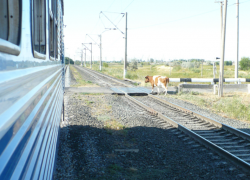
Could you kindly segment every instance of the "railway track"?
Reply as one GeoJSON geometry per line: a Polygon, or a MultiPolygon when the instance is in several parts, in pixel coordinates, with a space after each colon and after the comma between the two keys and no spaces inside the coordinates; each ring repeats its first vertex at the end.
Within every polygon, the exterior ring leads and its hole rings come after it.
{"type": "MultiPolygon", "coordinates": [[[[244,170],[249,173],[250,171],[250,135],[246,133],[221,123],[197,113],[161,99],[157,97],[150,94],[144,97],[132,97],[125,92],[124,91],[125,96],[129,99],[134,107],[143,114],[145,110],[150,112],[152,120],[158,122],[161,126],[166,127],[172,126],[180,131],[175,134],[179,134],[178,138],[179,137],[185,140],[193,139],[203,145],[212,150],[224,158],[229,160],[244,170]],[[189,135],[188,139],[186,135],[189,135]]],[[[113,80],[113,84],[106,82],[109,87],[113,87],[114,82],[120,85],[128,87],[133,87],[118,80],[103,74],[84,68],[80,68],[93,77],[98,79],[105,82],[105,78],[112,82],[113,80]]]]}
{"type": "MultiPolygon", "coordinates": [[[[192,138],[204,145],[208,148],[213,150],[220,155],[227,159],[228,159],[248,172],[249,172],[250,168],[250,135],[231,127],[204,116],[168,102],[162,100],[156,97],[152,97],[150,94],[149,97],[138,97],[134,98],[134,101],[142,105],[152,111],[152,106],[153,108],[159,110],[154,112],[158,117],[162,117],[167,122],[171,124],[178,129],[192,138]]],[[[164,123],[161,124],[164,125],[164,123]]]]}
{"type": "Polygon", "coordinates": [[[118,87],[120,86],[133,87],[132,85],[128,84],[125,83],[120,80],[117,80],[117,79],[104,74],[100,73],[96,71],[90,70],[90,69],[77,66],[73,66],[80,71],[84,71],[86,73],[90,76],[91,76],[98,81],[98,84],[102,86],[111,87],[118,87]]]}

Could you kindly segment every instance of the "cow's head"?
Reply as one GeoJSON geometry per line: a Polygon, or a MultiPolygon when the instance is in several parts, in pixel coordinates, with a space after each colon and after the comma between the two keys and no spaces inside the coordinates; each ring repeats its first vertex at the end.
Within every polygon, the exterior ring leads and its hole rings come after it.
{"type": "Polygon", "coordinates": [[[149,82],[149,78],[148,74],[145,78],[145,83],[148,83],[149,82]]]}

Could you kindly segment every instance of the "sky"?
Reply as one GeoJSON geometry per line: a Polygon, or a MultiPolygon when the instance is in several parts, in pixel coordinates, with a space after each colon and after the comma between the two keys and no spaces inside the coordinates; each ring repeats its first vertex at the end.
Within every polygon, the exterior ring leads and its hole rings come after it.
{"type": "MultiPolygon", "coordinates": [[[[215,0],[152,0],[93,0],[89,1],[85,0],[64,0],[64,23],[67,27],[64,29],[65,55],[75,60],[80,60],[81,51],[84,47],[83,43],[92,43],[93,60],[100,60],[100,49],[99,47],[100,39],[99,35],[102,34],[102,59],[107,61],[120,60],[125,58],[125,41],[124,37],[125,29],[125,17],[122,13],[127,12],[127,54],[129,60],[134,58],[138,59],[147,60],[150,58],[167,61],[175,59],[196,59],[215,60],[215,57],[221,57],[221,20],[220,3],[215,3],[215,0]],[[116,30],[109,30],[109,28],[117,28],[116,30]]],[[[250,57],[250,0],[239,0],[239,58],[244,57],[250,57]]],[[[237,35],[236,12],[236,0],[228,0],[227,14],[226,19],[226,29],[225,60],[230,60],[235,61],[237,56],[237,35]]],[[[90,51],[86,50],[86,55],[87,61],[90,60],[90,51]]],[[[84,44],[90,49],[90,44],[84,44]]]]}

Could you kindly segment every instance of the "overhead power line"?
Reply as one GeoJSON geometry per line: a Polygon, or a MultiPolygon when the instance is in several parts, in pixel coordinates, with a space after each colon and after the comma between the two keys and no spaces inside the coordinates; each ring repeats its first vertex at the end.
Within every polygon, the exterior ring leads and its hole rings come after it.
{"type": "MultiPolygon", "coordinates": [[[[202,13],[191,16],[178,19],[164,22],[150,25],[146,26],[144,26],[133,28],[129,28],[132,29],[137,29],[150,27],[157,26],[161,25],[175,22],[191,18],[202,15],[210,13],[218,10],[219,9],[216,9],[202,13]]],[[[248,2],[250,2],[250,0],[246,0],[248,1],[241,2],[240,4],[248,2]]],[[[228,7],[235,5],[235,3],[228,5],[228,7]]]]}
{"type": "Polygon", "coordinates": [[[118,25],[119,24],[124,16],[120,17],[122,18],[115,24],[118,25]]]}
{"type": "Polygon", "coordinates": [[[128,6],[121,11],[124,12],[124,10],[125,10],[136,0],[132,0],[128,6]]]}
{"type": "MultiPolygon", "coordinates": [[[[112,13],[116,13],[120,14],[122,13],[116,12],[108,12],[108,10],[114,3],[116,0],[114,0],[106,11],[102,11],[105,12],[112,13]]],[[[95,26],[91,32],[92,33],[96,27],[100,20],[101,20],[101,21],[105,28],[106,28],[105,25],[101,19],[99,17],[99,19],[95,26]]],[[[123,13],[125,9],[126,10],[135,0],[133,0],[127,5],[129,6],[125,6],[127,7],[122,10],[123,13]]],[[[117,25],[114,25],[116,28],[118,24],[124,16],[123,14],[123,17],[118,21],[117,25]]],[[[119,28],[117,28],[120,32],[124,34],[119,28]]],[[[119,16],[116,18],[117,19],[119,16]]]]}
{"type": "MultiPolygon", "coordinates": [[[[98,20],[94,27],[91,31],[90,33],[92,34],[96,28],[98,24],[100,21],[100,19],[98,19],[98,20]]],[[[85,39],[86,41],[86,36],[85,39]]]]}
{"type": "Polygon", "coordinates": [[[120,12],[111,12],[107,11],[103,11],[101,12],[110,13],[121,14],[120,12]]]}
{"type": "Polygon", "coordinates": [[[132,29],[147,28],[148,27],[157,26],[165,24],[174,22],[186,19],[194,17],[205,14],[219,10],[217,9],[210,11],[195,15],[187,17],[174,20],[164,22],[150,25],[146,26],[139,27],[135,28],[129,28],[132,29]]]}
{"type": "MultiPolygon", "coordinates": [[[[129,6],[125,6],[127,7],[125,8],[120,12],[124,13],[124,11],[136,0],[132,0],[128,5],[129,6]]],[[[116,21],[119,16],[117,16],[115,20],[116,21]]],[[[117,23],[118,24],[120,21],[117,23]]]]}
{"type": "Polygon", "coordinates": [[[111,7],[116,0],[114,0],[111,4],[107,10],[111,7]]]}
{"type": "MultiPolygon", "coordinates": [[[[125,34],[117,27],[118,26],[114,24],[101,10],[100,14],[102,14],[113,24],[116,28],[117,29],[123,34],[125,34]]],[[[122,14],[123,14],[123,18],[124,17],[124,13],[119,13],[122,14]]]]}
{"type": "Polygon", "coordinates": [[[91,40],[93,40],[97,46],[98,44],[99,48],[101,46],[88,34],[85,35],[88,36],[89,36],[91,40]]]}
{"type": "Polygon", "coordinates": [[[106,27],[100,16],[99,17],[99,18],[101,21],[104,27],[105,29],[106,27]]]}

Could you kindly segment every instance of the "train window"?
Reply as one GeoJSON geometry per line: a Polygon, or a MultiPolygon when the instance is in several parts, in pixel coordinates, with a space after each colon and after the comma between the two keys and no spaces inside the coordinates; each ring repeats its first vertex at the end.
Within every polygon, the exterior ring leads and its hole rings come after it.
{"type": "Polygon", "coordinates": [[[34,0],[33,7],[33,26],[32,30],[33,42],[34,56],[37,58],[45,59],[45,56],[41,55],[42,54],[46,54],[46,29],[45,25],[46,19],[45,8],[46,10],[45,1],[43,0],[34,0]]]}
{"type": "Polygon", "coordinates": [[[21,12],[21,0],[1,0],[0,11],[0,52],[3,52],[15,55],[19,55],[20,51],[20,47],[18,46],[20,42],[20,32],[21,12]]]}
{"type": "Polygon", "coordinates": [[[57,19],[57,4],[58,4],[57,0],[55,2],[54,0],[53,8],[54,18],[57,19]]]}
{"type": "Polygon", "coordinates": [[[20,24],[20,1],[18,0],[10,0],[8,1],[9,11],[9,32],[8,41],[12,42],[14,44],[18,45],[19,43],[20,24]]]}
{"type": "Polygon", "coordinates": [[[61,51],[62,35],[62,21],[61,17],[62,17],[61,11],[62,13],[61,8],[61,4],[58,3],[57,6],[57,39],[56,37],[57,41],[57,54],[56,59],[59,61],[61,58],[61,51]]]}
{"type": "Polygon", "coordinates": [[[49,41],[50,42],[49,45],[50,59],[52,60],[56,59],[54,58],[55,56],[55,43],[56,31],[55,27],[56,19],[55,13],[56,15],[56,1],[50,0],[49,1],[49,7],[50,21],[49,36],[50,34],[49,41]]]}
{"type": "Polygon", "coordinates": [[[53,1],[49,0],[50,12],[49,11],[50,17],[50,26],[49,30],[50,40],[49,46],[50,54],[50,58],[52,61],[55,57],[55,60],[59,60],[60,59],[61,51],[61,19],[60,3],[59,5],[58,1],[53,1]]]}
{"type": "Polygon", "coordinates": [[[55,45],[56,49],[55,52],[56,50],[56,61],[58,58],[58,27],[56,24],[56,32],[55,30],[56,34],[55,32],[56,36],[55,34],[55,39],[56,47],[55,45]]]}
{"type": "Polygon", "coordinates": [[[0,38],[6,40],[8,40],[8,10],[7,6],[8,8],[8,4],[7,0],[3,0],[2,3],[2,5],[0,7],[0,38]]]}
{"type": "Polygon", "coordinates": [[[54,57],[54,24],[53,17],[51,17],[50,20],[50,57],[54,57]]]}

